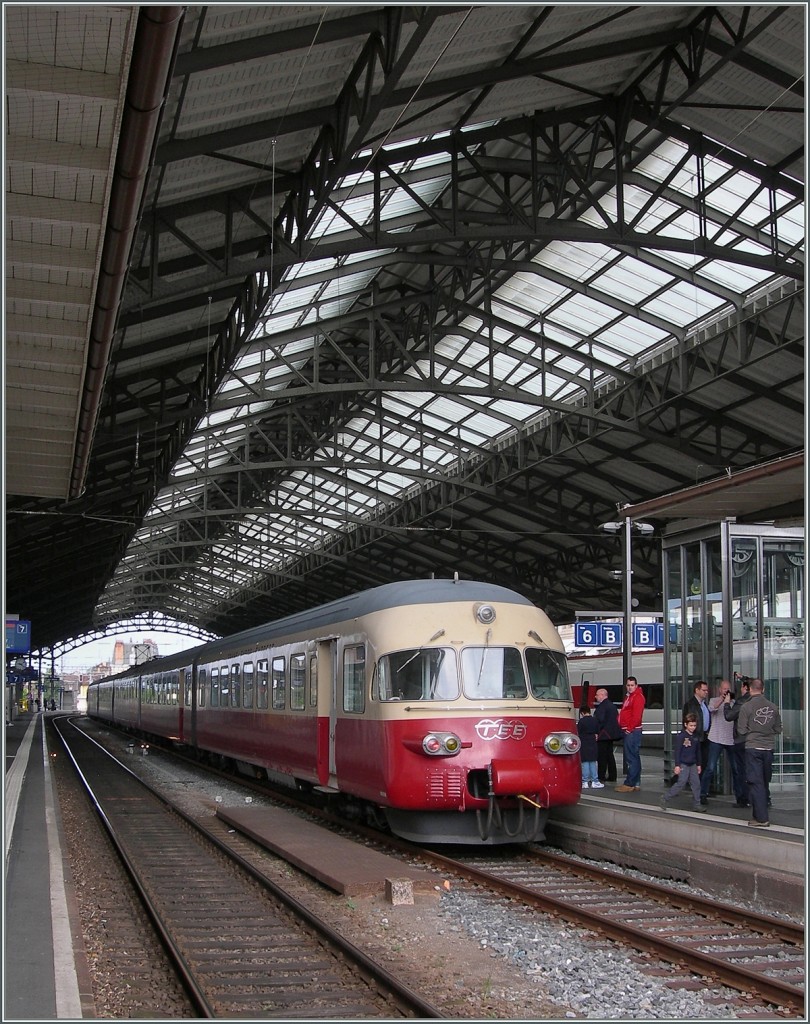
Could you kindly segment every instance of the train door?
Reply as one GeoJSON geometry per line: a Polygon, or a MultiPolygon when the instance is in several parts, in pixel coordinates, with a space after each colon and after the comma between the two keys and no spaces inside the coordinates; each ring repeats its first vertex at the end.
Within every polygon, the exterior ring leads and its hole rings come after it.
{"type": "Polygon", "coordinates": [[[335,738],[337,714],[337,637],[324,637],[313,642],[316,660],[317,684],[317,772],[320,784],[325,786],[335,779],[336,771],[335,748],[335,738]]]}

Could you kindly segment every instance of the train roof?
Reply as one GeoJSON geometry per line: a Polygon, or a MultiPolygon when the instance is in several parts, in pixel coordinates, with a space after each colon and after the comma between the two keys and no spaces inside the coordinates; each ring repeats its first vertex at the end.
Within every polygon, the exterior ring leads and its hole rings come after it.
{"type": "Polygon", "coordinates": [[[231,652],[235,648],[250,649],[282,635],[331,626],[372,613],[392,608],[418,604],[439,604],[463,601],[483,601],[533,606],[533,602],[516,591],[487,582],[450,579],[425,579],[394,582],[356,593],[310,609],[216,640],[143,664],[170,670],[185,665],[193,657],[216,658],[220,653],[231,652]]]}

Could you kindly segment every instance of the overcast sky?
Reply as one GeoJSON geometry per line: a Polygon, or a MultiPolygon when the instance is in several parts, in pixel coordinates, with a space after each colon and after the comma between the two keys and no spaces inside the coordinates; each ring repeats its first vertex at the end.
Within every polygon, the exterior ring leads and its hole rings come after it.
{"type": "Polygon", "coordinates": [[[90,642],[74,650],[59,660],[62,671],[86,670],[100,663],[111,662],[116,641],[128,643],[143,643],[151,639],[157,644],[159,654],[164,656],[199,645],[200,641],[186,635],[155,631],[125,633],[90,642]]]}

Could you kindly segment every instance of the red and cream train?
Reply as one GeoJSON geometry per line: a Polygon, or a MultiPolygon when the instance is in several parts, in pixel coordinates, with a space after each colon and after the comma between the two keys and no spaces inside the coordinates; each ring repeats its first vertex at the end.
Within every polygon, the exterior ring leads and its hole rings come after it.
{"type": "Polygon", "coordinates": [[[252,776],[330,796],[345,814],[363,817],[404,837],[423,842],[476,843],[526,842],[542,839],[550,807],[577,803],[581,789],[579,744],[563,643],[547,615],[518,593],[482,582],[434,579],[391,583],[178,654],[154,660],[90,685],[87,714],[130,731],[192,749],[200,759],[233,767],[252,776]]]}

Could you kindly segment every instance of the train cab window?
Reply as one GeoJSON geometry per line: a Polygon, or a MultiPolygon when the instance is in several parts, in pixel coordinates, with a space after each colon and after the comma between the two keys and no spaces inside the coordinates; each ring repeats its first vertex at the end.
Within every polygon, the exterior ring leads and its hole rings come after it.
{"type": "Polygon", "coordinates": [[[310,657],[310,673],[309,696],[309,703],[311,707],[316,707],[318,698],[318,676],[317,671],[318,665],[316,656],[310,657]]]}
{"type": "Polygon", "coordinates": [[[562,653],[534,648],[527,648],[525,653],[531,691],[534,698],[571,701],[571,694],[566,657],[562,653]]]}
{"type": "Polygon", "coordinates": [[[274,657],[272,660],[272,705],[273,709],[284,709],[286,705],[286,680],[285,661],[284,657],[274,657]]]}
{"type": "Polygon", "coordinates": [[[197,703],[199,708],[205,707],[206,702],[207,682],[207,671],[204,667],[198,670],[198,688],[197,695],[198,699],[197,703]]]}
{"type": "Polygon", "coordinates": [[[238,664],[232,664],[230,671],[230,701],[231,707],[238,708],[241,704],[241,666],[238,664]]]}
{"type": "Polygon", "coordinates": [[[268,694],[269,668],[267,659],[260,659],[257,664],[256,691],[256,705],[258,709],[263,710],[268,709],[268,694]]]}
{"type": "Polygon", "coordinates": [[[254,666],[253,662],[246,662],[243,666],[242,693],[242,707],[248,709],[252,709],[254,702],[254,666]]]}
{"type": "Polygon", "coordinates": [[[467,698],[475,700],[486,699],[525,698],[527,694],[524,670],[519,649],[509,647],[469,647],[462,650],[462,673],[464,693],[467,698]]]}
{"type": "Polygon", "coordinates": [[[214,666],[211,670],[210,701],[210,707],[219,707],[220,682],[219,677],[219,668],[214,666]]]}
{"type": "Polygon", "coordinates": [[[400,651],[381,657],[376,667],[372,693],[382,701],[408,701],[453,700],[459,696],[459,683],[455,655],[452,649],[442,648],[432,648],[400,651]]]}
{"type": "Polygon", "coordinates": [[[306,662],[304,654],[291,655],[290,662],[290,707],[294,710],[303,710],[305,707],[305,688],[306,662]]]}
{"type": "Polygon", "coordinates": [[[345,647],[343,654],[343,709],[347,712],[363,713],[365,706],[365,649],[363,645],[345,647]]]}

